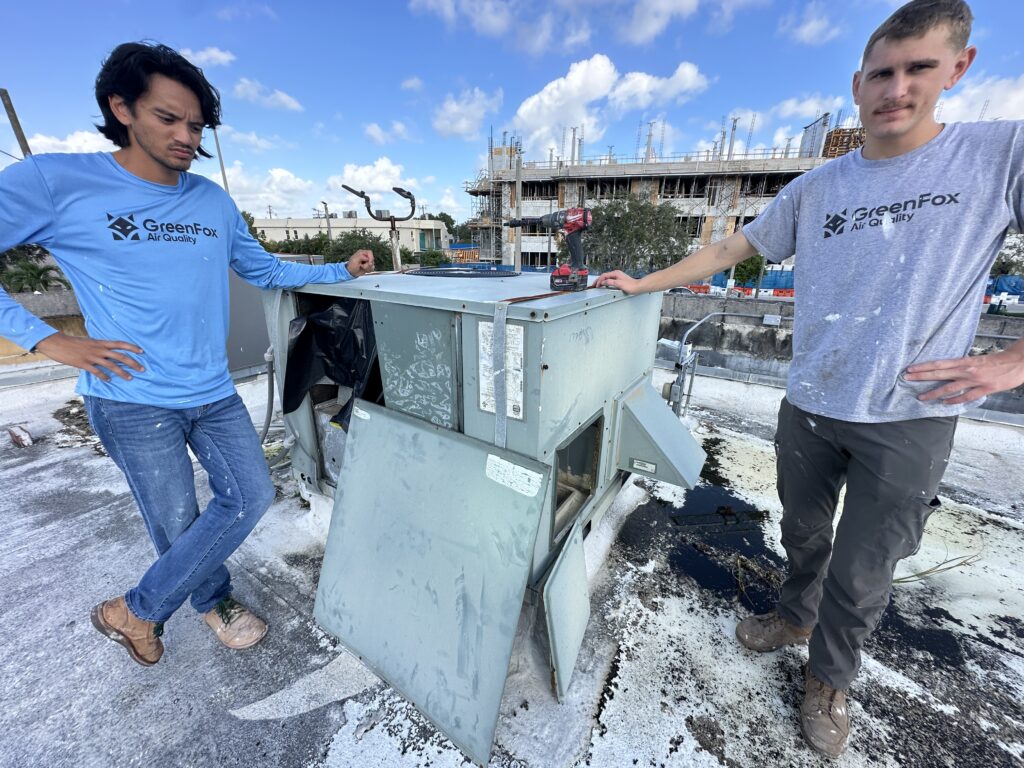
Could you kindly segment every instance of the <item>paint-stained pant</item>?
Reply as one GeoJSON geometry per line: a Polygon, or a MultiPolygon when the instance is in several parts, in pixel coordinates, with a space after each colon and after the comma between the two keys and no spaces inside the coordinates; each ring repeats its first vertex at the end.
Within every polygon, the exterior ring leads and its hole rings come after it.
{"type": "Polygon", "coordinates": [[[927,519],[938,503],[935,496],[951,450],[956,424],[956,417],[931,418],[882,423],[852,423],[806,413],[783,399],[780,409],[776,439],[779,496],[783,504],[782,541],[787,553],[789,569],[778,607],[780,616],[796,626],[807,627],[816,624],[809,646],[810,671],[819,679],[836,689],[847,689],[859,670],[861,647],[878,622],[889,601],[895,565],[918,549],[927,519]],[[833,525],[839,494],[845,482],[846,493],[842,515],[833,535],[833,525]]]}
{"type": "Polygon", "coordinates": [[[272,502],[275,493],[259,441],[248,413],[238,394],[194,408],[173,409],[114,401],[88,396],[84,398],[90,423],[116,465],[124,472],[158,556],[139,581],[125,596],[128,607],[137,617],[154,622],[166,621],[191,595],[192,607],[206,613],[231,592],[230,575],[224,563],[254,527],[272,502]],[[191,448],[208,475],[212,498],[201,515],[198,508],[192,462],[187,449],[191,448]]]}

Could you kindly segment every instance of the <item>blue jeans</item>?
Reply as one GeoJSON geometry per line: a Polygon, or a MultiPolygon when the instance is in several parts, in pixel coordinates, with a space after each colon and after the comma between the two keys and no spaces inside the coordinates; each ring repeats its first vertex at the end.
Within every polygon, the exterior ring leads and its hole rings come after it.
{"type": "Polygon", "coordinates": [[[84,399],[90,423],[114,462],[124,472],[158,556],[137,585],[125,594],[127,605],[136,617],[153,622],[164,622],[191,596],[191,605],[199,612],[207,612],[231,592],[230,574],[224,564],[267,510],[275,495],[259,441],[246,408],[237,393],[220,401],[193,408],[173,409],[114,401],[87,395],[84,399]],[[186,447],[190,447],[207,473],[213,497],[201,515],[196,498],[193,466],[186,447]]]}

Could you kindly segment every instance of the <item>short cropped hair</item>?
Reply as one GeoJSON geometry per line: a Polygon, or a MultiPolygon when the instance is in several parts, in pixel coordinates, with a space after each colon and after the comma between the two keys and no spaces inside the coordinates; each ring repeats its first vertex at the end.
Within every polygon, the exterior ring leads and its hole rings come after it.
{"type": "Polygon", "coordinates": [[[862,61],[865,61],[876,43],[883,38],[894,40],[902,40],[922,37],[936,27],[947,25],[949,30],[949,42],[952,48],[958,52],[966,47],[971,31],[973,16],[970,8],[964,0],[912,0],[893,13],[870,37],[864,50],[862,61]]]}
{"type": "MultiPolygon", "coordinates": [[[[159,74],[179,82],[193,92],[199,101],[204,125],[215,129],[221,122],[220,94],[206,79],[202,71],[176,51],[167,46],[156,43],[137,42],[121,44],[113,50],[104,63],[96,79],[95,95],[105,123],[95,125],[103,135],[119,147],[129,147],[128,129],[116,119],[109,105],[109,96],[120,95],[129,109],[133,109],[135,102],[148,91],[150,78],[154,74],[159,74]]],[[[196,152],[207,159],[213,156],[200,146],[196,152]]]]}

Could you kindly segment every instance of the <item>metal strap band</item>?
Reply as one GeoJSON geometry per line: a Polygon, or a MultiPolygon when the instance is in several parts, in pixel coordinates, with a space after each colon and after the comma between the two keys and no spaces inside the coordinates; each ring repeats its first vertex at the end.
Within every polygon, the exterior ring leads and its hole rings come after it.
{"type": "Polygon", "coordinates": [[[505,302],[496,302],[494,311],[492,335],[492,364],[493,388],[495,403],[495,431],[494,444],[501,449],[506,447],[507,421],[506,362],[505,350],[506,346],[506,321],[509,304],[505,302]]]}

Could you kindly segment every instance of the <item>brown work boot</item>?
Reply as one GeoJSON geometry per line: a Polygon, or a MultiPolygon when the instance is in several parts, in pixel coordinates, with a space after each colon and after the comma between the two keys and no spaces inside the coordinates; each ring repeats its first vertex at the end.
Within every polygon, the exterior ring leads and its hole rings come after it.
{"type": "Polygon", "coordinates": [[[143,620],[134,616],[127,606],[123,596],[100,603],[92,609],[91,620],[94,627],[109,638],[125,647],[132,659],[144,666],[154,666],[160,659],[164,650],[160,637],[163,631],[163,624],[143,620]]]}
{"type": "Polygon", "coordinates": [[[837,758],[845,748],[849,733],[849,721],[846,691],[832,688],[816,677],[806,668],[805,694],[800,713],[801,732],[808,744],[818,752],[832,758],[837,758]]]}
{"type": "Polygon", "coordinates": [[[221,642],[226,646],[233,649],[245,649],[257,644],[266,634],[268,630],[267,624],[248,609],[229,596],[223,599],[211,610],[204,614],[204,620],[214,631],[221,642]]]}
{"type": "Polygon", "coordinates": [[[812,633],[813,627],[806,629],[792,625],[777,614],[776,610],[769,613],[751,616],[739,622],[736,628],[736,637],[742,645],[749,649],[760,652],[769,652],[788,645],[806,644],[812,633]]]}

